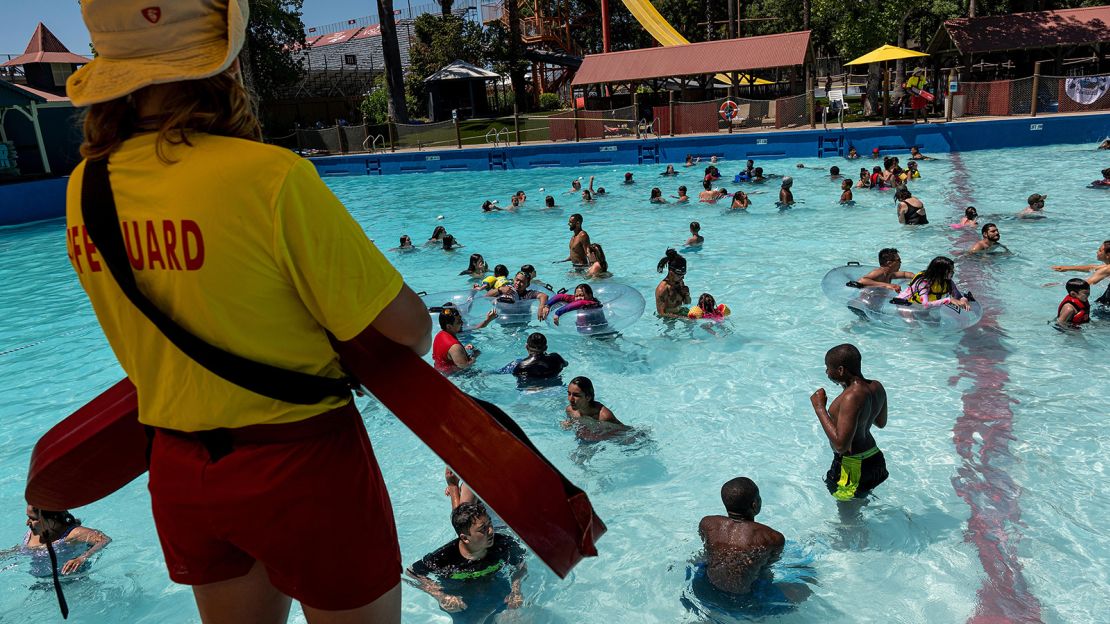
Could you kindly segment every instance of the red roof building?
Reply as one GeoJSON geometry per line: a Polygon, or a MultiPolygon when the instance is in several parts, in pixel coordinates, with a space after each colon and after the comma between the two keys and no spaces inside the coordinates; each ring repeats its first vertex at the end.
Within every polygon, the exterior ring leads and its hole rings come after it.
{"type": "Polygon", "coordinates": [[[14,82],[24,82],[32,89],[58,96],[64,96],[66,79],[80,66],[89,63],[89,58],[71,53],[44,24],[40,22],[30,40],[24,54],[0,64],[0,68],[6,68],[5,77],[14,82]]]}

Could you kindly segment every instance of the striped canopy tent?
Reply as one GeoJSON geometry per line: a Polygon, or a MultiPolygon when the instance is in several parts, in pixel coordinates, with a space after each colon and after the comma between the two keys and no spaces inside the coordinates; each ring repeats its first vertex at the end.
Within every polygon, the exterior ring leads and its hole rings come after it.
{"type": "Polygon", "coordinates": [[[890,61],[903,59],[929,56],[929,54],[886,44],[845,64],[850,66],[855,65],[864,65],[878,62],[883,63],[884,86],[883,93],[883,125],[887,124],[888,118],[890,82],[886,64],[890,61]]]}

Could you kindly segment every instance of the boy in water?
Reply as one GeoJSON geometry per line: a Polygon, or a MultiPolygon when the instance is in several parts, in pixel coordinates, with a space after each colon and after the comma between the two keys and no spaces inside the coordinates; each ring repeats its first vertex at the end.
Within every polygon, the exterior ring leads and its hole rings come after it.
{"type": "Polygon", "coordinates": [[[701,246],[704,242],[704,238],[700,233],[700,222],[694,221],[689,225],[691,236],[686,242],[686,246],[701,246]]]}
{"type": "Polygon", "coordinates": [[[1058,306],[1058,312],[1056,320],[1057,324],[1063,327],[1077,327],[1088,322],[1090,318],[1090,305],[1089,301],[1090,285],[1086,280],[1078,278],[1072,278],[1066,284],[1067,295],[1058,306]]]}
{"type": "Polygon", "coordinates": [[[793,181],[790,175],[782,178],[778,202],[781,207],[791,206],[795,203],[793,195],[791,190],[793,181]]]}
{"type": "Polygon", "coordinates": [[[884,248],[878,253],[879,268],[873,270],[858,280],[861,285],[868,287],[884,287],[896,293],[901,293],[901,287],[890,282],[896,279],[913,279],[914,273],[901,270],[901,260],[899,252],[896,248],[884,248]]]}
{"type": "Polygon", "coordinates": [[[526,344],[527,357],[518,360],[512,364],[511,374],[519,378],[521,382],[528,381],[556,379],[568,364],[562,356],[556,353],[547,353],[548,342],[546,338],[542,333],[536,332],[528,336],[526,344]]]}
{"type": "Polygon", "coordinates": [[[1034,219],[1045,218],[1043,213],[1047,196],[1034,193],[1027,198],[1027,207],[1017,214],[1018,218],[1034,219]]]}
{"type": "Polygon", "coordinates": [[[707,560],[706,575],[712,585],[722,591],[735,594],[748,594],[762,572],[781,555],[785,542],[784,536],[770,527],[755,521],[755,517],[761,510],[761,500],[758,488],[752,480],[746,477],[737,477],[725,483],[721,489],[721,497],[728,516],[706,516],[699,523],[699,534],[703,541],[707,560]]]}
{"type": "Polygon", "coordinates": [[[854,202],[852,190],[853,186],[852,181],[848,179],[844,179],[841,183],[841,188],[842,192],[840,198],[840,203],[843,204],[854,202]]]}

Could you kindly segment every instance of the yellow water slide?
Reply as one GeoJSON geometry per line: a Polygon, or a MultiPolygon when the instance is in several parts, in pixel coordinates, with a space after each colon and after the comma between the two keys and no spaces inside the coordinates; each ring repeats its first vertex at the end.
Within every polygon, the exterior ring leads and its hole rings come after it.
{"type": "MultiPolygon", "coordinates": [[[[622,0],[623,4],[652,37],[663,46],[672,46],[689,44],[688,40],[677,31],[666,21],[649,0],[622,0]]],[[[720,83],[731,84],[731,78],[726,74],[721,73],[714,76],[720,83]]],[[[757,79],[755,84],[761,84],[767,82],[757,79]]]]}

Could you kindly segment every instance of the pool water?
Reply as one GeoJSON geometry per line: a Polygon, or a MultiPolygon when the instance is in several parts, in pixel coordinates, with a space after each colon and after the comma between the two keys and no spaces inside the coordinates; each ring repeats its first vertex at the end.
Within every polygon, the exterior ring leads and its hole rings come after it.
{"type": "MultiPolygon", "coordinates": [[[[614,280],[637,288],[648,301],[648,312],[614,340],[547,332],[550,348],[571,362],[564,378],[590,376],[600,400],[637,433],[625,439],[589,444],[562,426],[565,389],[519,390],[512,376],[494,372],[523,353],[528,329],[491,325],[470,338],[482,349],[476,371],[452,378],[461,388],[504,407],[558,467],[586,491],[609,528],[596,559],[585,560],[562,582],[530,555],[524,609],[507,615],[520,622],[867,621],[954,622],[995,615],[1012,621],[1099,622],[1110,610],[1110,506],[1102,491],[1108,472],[1105,388],[1110,329],[1105,322],[1062,334],[1049,326],[1069,275],[1051,272],[1050,265],[1092,263],[1110,213],[1110,192],[1083,188],[1107,165],[1105,153],[1074,146],[949,154],[921,164],[923,178],[911,184],[933,223],[919,228],[898,225],[891,192],[857,190],[855,206],[838,206],[839,187],[823,170],[836,163],[852,179],[872,160],[809,159],[805,170],[786,160],[757,162],[769,172],[794,176],[798,207],[781,212],[774,207],[777,181],[759,187],[749,214],[725,213],[726,204],[652,205],[646,200],[653,185],[669,196],[683,183],[697,196],[701,167],[683,170],[677,178],[657,177],[665,166],[338,178],[327,181],[381,248],[393,247],[404,232],[420,243],[441,223],[466,246],[454,253],[432,248],[388,255],[414,289],[432,292],[467,287],[462,271],[472,251],[512,269],[532,262],[545,282],[572,288],[579,279],[566,273],[568,215],[580,211],[591,238],[604,246],[614,280]],[[820,278],[831,268],[851,260],[874,264],[878,248],[898,247],[906,270],[922,270],[932,257],[970,246],[979,233],[948,228],[970,203],[996,224],[1013,255],[958,259],[956,280],[984,304],[983,322],[966,332],[930,332],[866,323],[821,295],[820,278]],[[862,350],[865,375],[884,381],[891,401],[888,427],[874,434],[887,459],[890,477],[863,506],[838,507],[821,482],[832,454],[808,399],[819,386],[838,393],[824,375],[824,351],[846,341],[862,350]],[[722,512],[719,485],[740,474],[754,478],[763,496],[761,519],[789,540],[775,580],[806,599],[795,605],[717,604],[697,588],[698,520],[722,512]],[[710,292],[733,310],[722,325],[663,322],[652,314],[657,262],[668,247],[681,247],[692,219],[701,222],[705,248],[687,253],[691,294],[710,292]],[[567,192],[572,178],[594,175],[609,195],[587,206],[567,192]],[[529,197],[520,212],[483,214],[479,204],[495,197],[504,206],[519,188],[529,197]],[[1048,194],[1045,220],[1013,219],[1031,193],[1048,194]],[[556,195],[558,209],[541,211],[545,194],[556,195]],[[626,169],[638,178],[631,187],[619,183],[626,169]]],[[[23,488],[30,448],[43,431],[119,379],[119,369],[68,264],[61,221],[0,230],[0,380],[0,546],[23,540],[23,488]]],[[[114,538],[88,573],[66,584],[74,622],[199,622],[189,590],[169,582],[150,515],[144,478],[75,515],[114,538]]],[[[392,496],[406,565],[452,538],[441,462],[401,424],[369,398],[358,400],[392,496]]],[[[54,597],[19,556],[0,557],[0,623],[58,617],[54,597]]],[[[432,597],[405,587],[404,621],[449,622],[432,597]]],[[[726,189],[742,162],[720,163],[726,189]]],[[[347,539],[360,539],[371,527],[351,527],[347,539]]],[[[341,548],[316,541],[302,548],[341,548]]]]}

